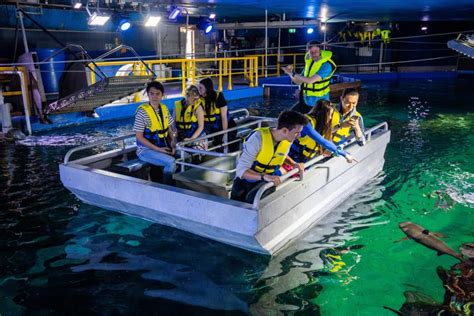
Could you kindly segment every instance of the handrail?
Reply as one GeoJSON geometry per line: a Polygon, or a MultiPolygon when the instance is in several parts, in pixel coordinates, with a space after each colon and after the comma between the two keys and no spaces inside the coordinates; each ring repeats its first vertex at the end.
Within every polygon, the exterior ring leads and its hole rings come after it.
{"type": "Polygon", "coordinates": [[[86,149],[92,148],[98,146],[105,145],[111,143],[117,142],[118,141],[122,141],[122,150],[125,149],[125,143],[123,140],[133,137],[135,137],[135,134],[130,134],[126,135],[120,136],[117,137],[104,139],[93,143],[80,146],[70,149],[66,154],[64,160],[64,164],[68,165],[71,156],[73,154],[86,149]]]}
{"type": "MultiPolygon", "coordinates": [[[[184,171],[184,166],[199,168],[199,165],[186,163],[187,164],[183,163],[185,159],[186,153],[190,155],[193,154],[197,154],[206,156],[223,157],[235,157],[239,156],[241,152],[239,151],[231,153],[225,153],[216,152],[208,150],[204,150],[188,147],[185,146],[197,142],[209,139],[219,135],[224,135],[229,132],[243,128],[249,127],[253,125],[260,127],[263,122],[272,122],[277,119],[267,118],[265,119],[259,119],[255,121],[246,123],[226,130],[220,131],[199,137],[195,139],[183,141],[176,144],[176,151],[180,151],[180,159],[176,163],[181,165],[181,171],[184,171]]],[[[226,147],[230,144],[236,142],[236,140],[233,140],[225,142],[216,148],[222,147],[226,147]]],[[[220,172],[220,168],[214,171],[220,172]]]]}
{"type": "Polygon", "coordinates": [[[156,78],[157,76],[154,72],[144,61],[136,52],[132,47],[125,45],[122,44],[97,57],[93,61],[102,59],[110,55],[123,48],[124,48],[132,52],[135,56],[145,67],[149,72],[153,74],[153,78],[156,78]]]}
{"type": "MultiPolygon", "coordinates": [[[[269,189],[274,186],[273,182],[269,182],[260,187],[255,196],[252,206],[253,209],[258,209],[261,199],[261,198],[265,191],[269,189]]],[[[381,129],[384,131],[388,130],[388,122],[382,122],[367,130],[363,133],[367,136],[367,141],[370,141],[372,135],[374,131],[381,129]]],[[[285,181],[288,179],[299,171],[298,169],[293,169],[284,175],[280,177],[281,182],[282,184],[278,186],[279,190],[295,180],[291,181],[285,181]]],[[[304,164],[305,170],[326,157],[322,156],[317,156],[312,159],[304,164]]],[[[350,141],[347,142],[346,146],[351,144],[355,142],[354,136],[350,141]]],[[[299,179],[302,180],[302,178],[299,179]]]]}
{"type": "Polygon", "coordinates": [[[72,52],[71,48],[69,47],[77,48],[82,52],[83,52],[88,60],[91,60],[91,63],[99,70],[102,75],[103,76],[100,75],[92,68],[85,62],[84,61],[84,65],[96,74],[103,78],[107,77],[107,76],[94,61],[92,58],[82,46],[77,44],[68,44],[62,48],[46,58],[41,62],[46,62],[65,50],[72,52]]]}

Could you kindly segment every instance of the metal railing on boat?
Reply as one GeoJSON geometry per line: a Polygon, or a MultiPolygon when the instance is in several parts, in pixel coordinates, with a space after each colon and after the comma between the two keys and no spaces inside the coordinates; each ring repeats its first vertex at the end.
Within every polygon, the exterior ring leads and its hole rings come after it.
{"type": "MultiPolygon", "coordinates": [[[[298,180],[303,180],[303,174],[299,173],[298,169],[293,169],[284,175],[280,177],[282,183],[275,189],[279,190],[291,183],[298,180]],[[294,175],[298,173],[300,178],[291,177],[294,175]]],[[[254,209],[258,209],[261,200],[263,195],[266,191],[274,186],[273,182],[269,182],[262,186],[256,193],[252,207],[254,209]]],[[[365,134],[367,141],[370,141],[374,132],[379,130],[386,131],[388,130],[388,126],[387,122],[383,122],[365,131],[365,134]]],[[[322,156],[318,156],[305,163],[305,169],[310,167],[327,157],[322,156]]],[[[353,136],[345,145],[345,147],[352,145],[357,140],[353,136]]]]}

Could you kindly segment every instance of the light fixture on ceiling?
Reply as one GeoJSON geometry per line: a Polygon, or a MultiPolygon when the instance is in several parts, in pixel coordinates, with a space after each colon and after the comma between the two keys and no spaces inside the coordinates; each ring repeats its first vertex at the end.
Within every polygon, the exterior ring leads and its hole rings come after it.
{"type": "Polygon", "coordinates": [[[183,10],[182,8],[174,6],[172,6],[170,12],[169,17],[167,17],[171,20],[176,20],[177,18],[183,10]]]}
{"type": "Polygon", "coordinates": [[[421,27],[421,31],[422,31],[426,32],[428,29],[428,27],[424,25],[422,26],[421,27]]]}
{"type": "Polygon", "coordinates": [[[325,31],[326,29],[326,23],[321,23],[320,29],[322,30],[320,31],[325,31]]]}
{"type": "Polygon", "coordinates": [[[101,26],[106,24],[110,18],[110,15],[102,14],[99,9],[98,2],[97,3],[97,11],[91,14],[90,10],[89,9],[89,1],[88,1],[86,6],[86,10],[89,16],[88,21],[88,25],[95,26],[101,26]]]}
{"type": "Polygon", "coordinates": [[[129,30],[132,25],[130,21],[128,19],[124,19],[120,21],[119,26],[119,30],[124,32],[125,31],[129,30]]]}
{"type": "Polygon", "coordinates": [[[212,23],[208,23],[206,26],[204,32],[205,30],[205,34],[209,34],[213,29],[214,27],[212,23]]]}
{"type": "Polygon", "coordinates": [[[161,16],[152,15],[148,15],[145,20],[144,26],[147,27],[156,27],[159,23],[161,19],[161,16]]]}
{"type": "Polygon", "coordinates": [[[210,13],[209,18],[209,19],[214,20],[216,18],[216,14],[215,13],[210,13]]]}
{"type": "Polygon", "coordinates": [[[82,3],[81,0],[72,0],[72,5],[74,9],[80,9],[82,7],[82,3]]]}
{"type": "Polygon", "coordinates": [[[315,30],[311,27],[307,29],[307,34],[312,34],[314,31],[315,30]]]}

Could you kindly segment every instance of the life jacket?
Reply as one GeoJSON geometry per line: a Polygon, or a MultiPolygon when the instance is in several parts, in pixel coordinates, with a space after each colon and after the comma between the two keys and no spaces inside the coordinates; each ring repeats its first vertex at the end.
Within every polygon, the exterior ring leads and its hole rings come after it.
{"type": "Polygon", "coordinates": [[[351,131],[351,127],[350,126],[346,127],[337,127],[339,126],[344,122],[349,120],[353,116],[358,116],[360,121],[361,117],[360,113],[354,110],[352,111],[344,117],[339,111],[335,109],[333,113],[332,123],[333,125],[333,139],[332,137],[333,142],[337,145],[341,144],[345,142],[349,136],[351,131]]]}
{"type": "MultiPolygon", "coordinates": [[[[155,145],[159,147],[167,147],[167,141],[169,122],[169,113],[167,107],[163,104],[159,105],[160,109],[161,110],[157,112],[150,104],[146,103],[141,105],[137,108],[137,112],[140,108],[144,109],[150,119],[151,123],[151,127],[149,128],[145,127],[143,134],[146,139],[155,145]]],[[[144,145],[140,144],[138,140],[136,144],[144,145]]]]}
{"type": "Polygon", "coordinates": [[[185,137],[191,137],[194,133],[198,127],[198,121],[195,112],[199,106],[201,106],[202,99],[199,99],[193,106],[185,104],[187,100],[183,99],[175,102],[176,127],[177,127],[179,133],[185,134],[185,137]]]}
{"type": "Polygon", "coordinates": [[[204,110],[204,115],[205,123],[212,123],[217,121],[220,117],[220,110],[216,105],[216,101],[219,96],[220,92],[216,92],[216,99],[212,101],[209,105],[206,104],[204,99],[203,98],[204,110]]]}
{"type": "Polygon", "coordinates": [[[275,174],[280,166],[284,163],[286,157],[290,147],[291,143],[286,140],[281,140],[275,147],[274,145],[272,135],[269,127],[261,127],[263,128],[258,128],[253,132],[260,132],[262,137],[262,142],[260,150],[256,157],[256,161],[252,165],[251,169],[259,173],[271,174],[275,174]]]}
{"type": "Polygon", "coordinates": [[[329,62],[332,67],[332,71],[329,76],[321,79],[312,84],[301,83],[301,89],[306,96],[322,97],[330,92],[329,84],[330,86],[330,80],[336,69],[336,65],[331,59],[332,55],[332,51],[321,50],[321,55],[319,61],[313,61],[308,52],[305,56],[305,62],[304,77],[308,78],[314,76],[319,71],[321,67],[325,62],[329,62]]]}
{"type": "MultiPolygon", "coordinates": [[[[319,144],[312,138],[308,135],[303,136],[305,137],[300,137],[294,141],[291,147],[290,154],[291,157],[299,156],[297,161],[302,161],[300,160],[306,161],[314,157],[319,149],[319,144]]],[[[312,116],[305,114],[305,115],[314,130],[316,127],[316,119],[312,116]]]]}
{"type": "MultiPolygon", "coordinates": [[[[222,130],[222,120],[220,112],[220,108],[217,107],[216,102],[221,92],[216,92],[216,99],[208,105],[206,104],[204,98],[202,102],[204,110],[205,127],[206,133],[211,133],[222,130]]],[[[230,114],[228,110],[227,115],[228,122],[230,120],[230,114]]]]}

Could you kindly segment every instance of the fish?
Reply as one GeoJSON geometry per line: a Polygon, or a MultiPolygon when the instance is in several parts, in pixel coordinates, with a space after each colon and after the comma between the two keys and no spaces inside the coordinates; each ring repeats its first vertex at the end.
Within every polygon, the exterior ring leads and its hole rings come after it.
{"type": "Polygon", "coordinates": [[[446,254],[455,257],[463,262],[465,261],[462,255],[451,248],[445,243],[437,238],[443,236],[437,233],[431,232],[421,226],[411,222],[403,222],[399,224],[400,229],[407,235],[409,239],[412,239],[421,244],[427,247],[436,251],[439,255],[446,254]]]}

